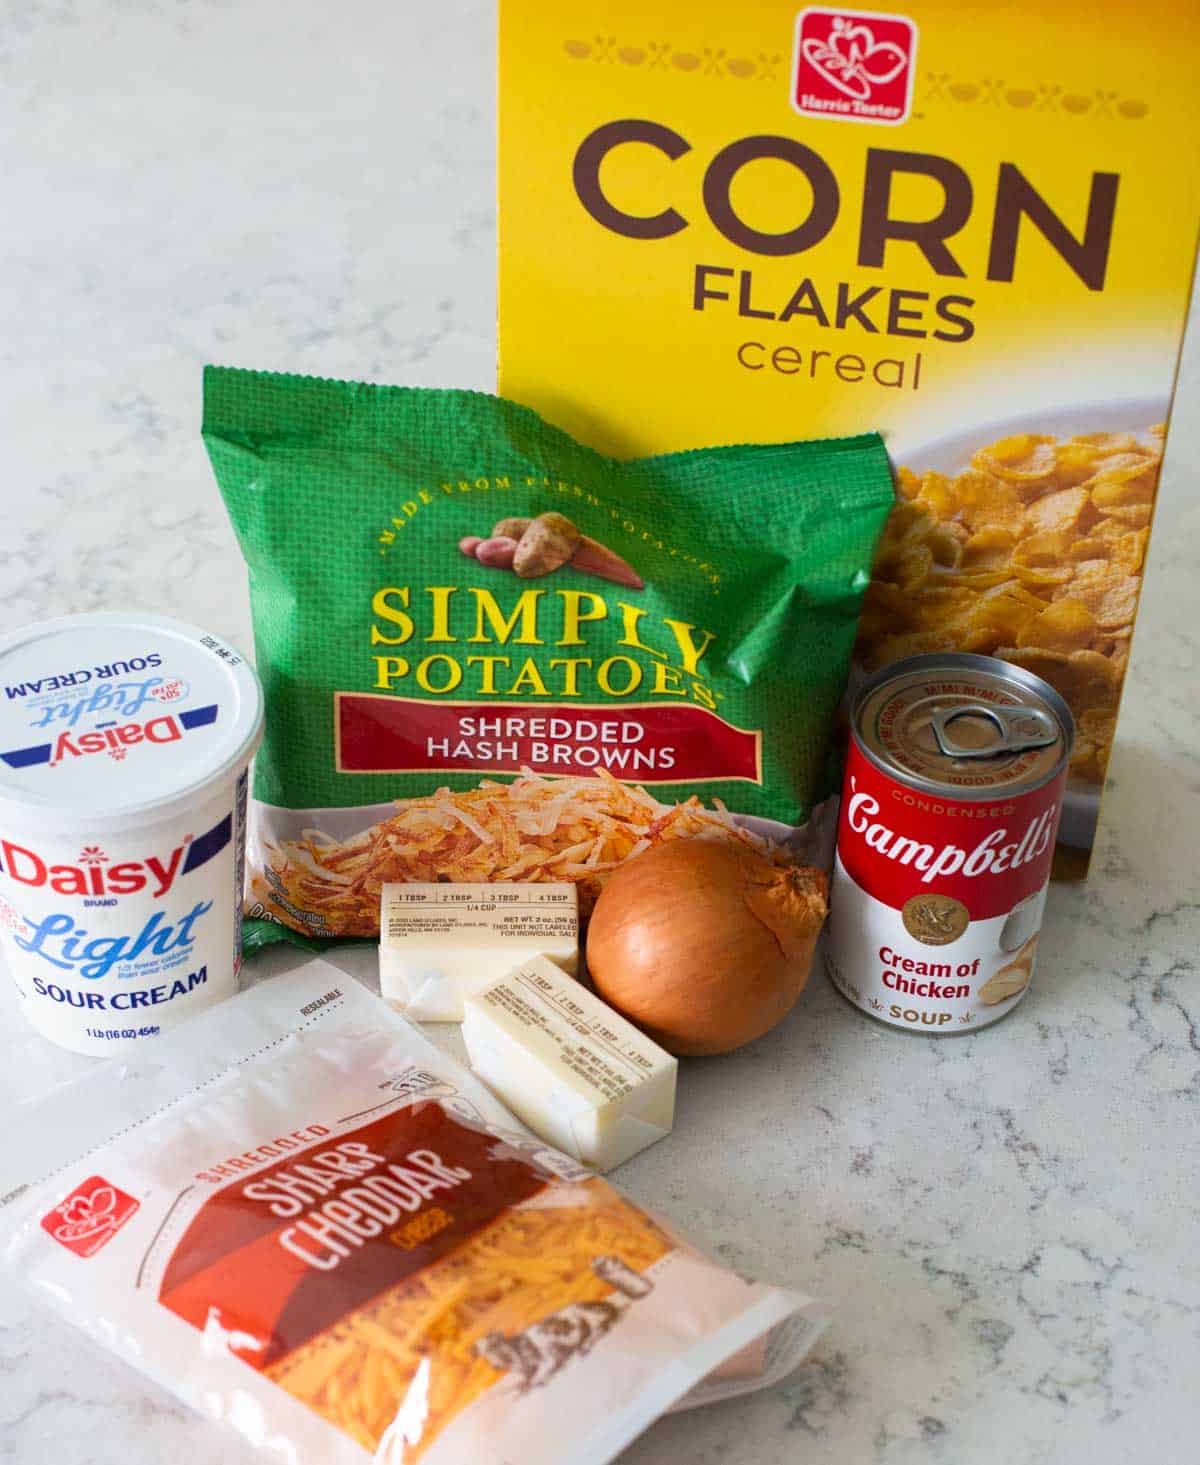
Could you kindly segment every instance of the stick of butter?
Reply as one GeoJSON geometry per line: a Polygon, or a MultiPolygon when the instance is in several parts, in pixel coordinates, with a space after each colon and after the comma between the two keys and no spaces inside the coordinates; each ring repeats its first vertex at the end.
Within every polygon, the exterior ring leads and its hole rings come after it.
{"type": "Polygon", "coordinates": [[[554,1147],[599,1170],[609,1170],[668,1133],[673,1122],[677,1061],[587,989],[545,959],[536,958],[466,997],[462,1034],[473,1069],[522,1121],[554,1147]]]}
{"type": "Polygon", "coordinates": [[[566,882],[422,883],[386,883],[382,890],[380,921],[380,994],[412,1018],[427,1021],[462,1021],[465,993],[488,984],[496,975],[533,956],[545,956],[572,974],[578,963],[578,906],[576,885],[566,882]]]}

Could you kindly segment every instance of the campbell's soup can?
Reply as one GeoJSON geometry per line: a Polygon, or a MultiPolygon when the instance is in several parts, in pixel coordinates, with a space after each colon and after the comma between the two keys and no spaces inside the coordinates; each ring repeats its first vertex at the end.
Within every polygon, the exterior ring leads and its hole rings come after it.
{"type": "Polygon", "coordinates": [[[856,700],[841,808],[825,955],[832,982],[857,1008],[887,1024],[919,1033],[945,1035],[984,1027],[1007,1015],[1026,994],[1032,976],[1074,733],[1072,717],[1063,699],[1039,677],[990,657],[947,653],[912,658],[886,667],[863,686],[856,700]]]}
{"type": "Polygon", "coordinates": [[[151,1048],[168,1028],[237,991],[241,958],[241,910],[248,767],[263,730],[263,698],[252,666],[221,638],[165,617],[98,613],[60,618],[0,637],[0,950],[23,1012],[41,1034],[78,1053],[106,1055],[151,1048]]]}

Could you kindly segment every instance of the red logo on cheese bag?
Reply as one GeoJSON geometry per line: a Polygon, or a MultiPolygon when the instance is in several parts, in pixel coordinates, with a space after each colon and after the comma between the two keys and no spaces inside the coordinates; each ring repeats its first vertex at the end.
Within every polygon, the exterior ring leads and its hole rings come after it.
{"type": "Polygon", "coordinates": [[[77,1255],[86,1258],[98,1252],[137,1211],[140,1202],[99,1176],[92,1176],[83,1182],[67,1197],[42,1218],[41,1225],[56,1241],[77,1255]]]}
{"type": "Polygon", "coordinates": [[[917,37],[915,23],[901,15],[809,7],[797,18],[792,103],[801,114],[892,125],[905,121],[910,113],[917,37]]]}

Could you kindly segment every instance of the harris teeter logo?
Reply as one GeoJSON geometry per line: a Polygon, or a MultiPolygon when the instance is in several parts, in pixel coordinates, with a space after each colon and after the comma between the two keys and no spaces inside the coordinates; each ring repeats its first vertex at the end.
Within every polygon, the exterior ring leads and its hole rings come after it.
{"type": "Polygon", "coordinates": [[[88,1259],[100,1250],[139,1209],[139,1200],[96,1174],[86,1179],[40,1220],[41,1227],[57,1242],[78,1256],[88,1259]]]}
{"type": "Polygon", "coordinates": [[[916,25],[904,15],[815,7],[804,10],[797,18],[791,101],[797,111],[805,115],[889,125],[905,122],[911,110],[917,39],[916,25]]]}

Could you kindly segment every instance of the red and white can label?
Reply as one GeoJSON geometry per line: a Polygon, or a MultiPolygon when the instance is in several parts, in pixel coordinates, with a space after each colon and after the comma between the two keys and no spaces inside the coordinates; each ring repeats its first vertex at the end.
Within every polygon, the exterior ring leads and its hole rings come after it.
{"type": "Polygon", "coordinates": [[[959,800],[913,789],[874,765],[856,744],[851,745],[843,794],[825,956],[831,978],[841,992],[864,1011],[893,1026],[943,1034],[983,1027],[1007,1014],[1029,989],[1060,813],[1065,772],[1032,791],[986,799],[959,800]]]}

